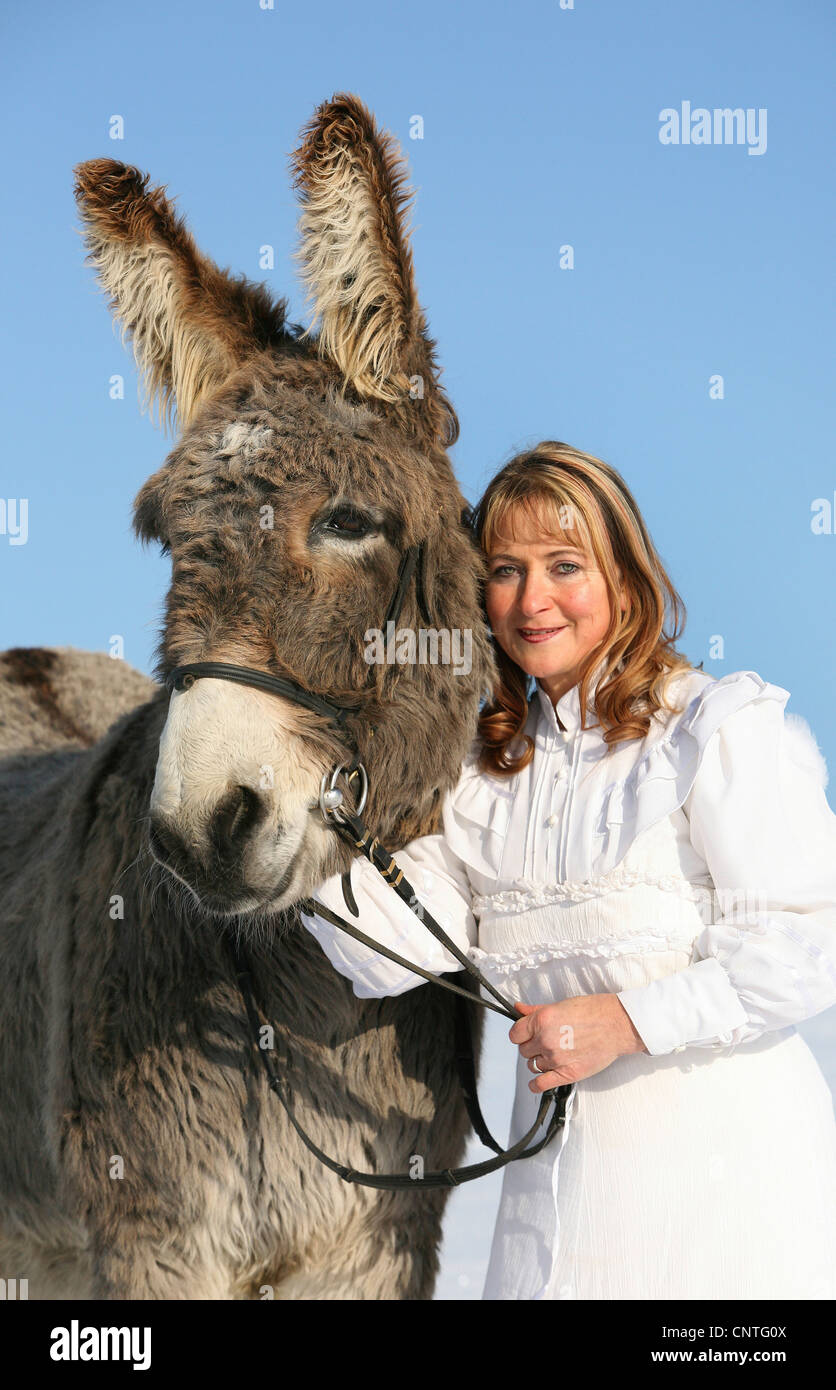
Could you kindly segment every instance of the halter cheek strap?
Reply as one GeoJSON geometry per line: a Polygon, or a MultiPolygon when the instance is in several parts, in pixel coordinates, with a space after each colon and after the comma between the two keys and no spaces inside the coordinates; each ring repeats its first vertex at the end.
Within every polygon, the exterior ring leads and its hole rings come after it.
{"type": "MultiPolygon", "coordinates": [[[[345,733],[346,716],[362,710],[362,700],[356,697],[344,702],[335,700],[311,691],[292,678],[275,676],[270,673],[229,663],[207,661],[179,665],[167,675],[165,685],[174,692],[181,692],[189,688],[197,678],[207,677],[232,681],[286,698],[324,717],[345,733]]],[[[422,616],[431,624],[427,607],[424,578],[424,547],[423,543],[408,548],[401,559],[396,584],[384,620],[384,631],[390,622],[397,623],[411,579],[415,575],[417,600],[422,616]]]]}

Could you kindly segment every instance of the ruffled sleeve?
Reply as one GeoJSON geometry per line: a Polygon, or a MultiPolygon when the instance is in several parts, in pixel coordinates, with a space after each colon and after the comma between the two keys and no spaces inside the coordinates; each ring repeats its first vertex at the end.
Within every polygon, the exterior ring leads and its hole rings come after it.
{"type": "Polygon", "coordinates": [[[796,1024],[836,1003],[836,818],[825,797],[826,765],[804,720],[783,711],[789,692],[764,684],[763,695],[726,716],[705,743],[693,784],[682,806],[689,818],[691,842],[707,866],[715,887],[713,919],[693,944],[697,960],[683,971],[618,995],[651,1055],[660,1055],[688,1047],[722,1048],[750,1041],[770,1031],[796,1024]]]}
{"type": "Polygon", "coordinates": [[[704,672],[692,671],[678,678],[670,690],[676,701],[685,696],[685,707],[679,716],[655,723],[636,758],[629,743],[612,748],[605,762],[612,770],[611,782],[603,790],[597,810],[594,797],[587,798],[587,806],[578,812],[579,829],[578,864],[571,877],[599,877],[622,861],[636,838],[687,803],[709,744],[718,729],[738,711],[756,704],[773,704],[783,709],[790,693],[750,671],[733,672],[714,681],[704,672]]]}
{"type": "MultiPolygon", "coordinates": [[[[475,758],[471,755],[465,762],[458,786],[449,793],[443,805],[444,826],[455,827],[453,847],[442,833],[417,838],[392,854],[420,899],[447,934],[464,952],[477,943],[478,927],[471,909],[472,891],[467,862],[456,851],[457,845],[467,856],[478,858],[483,821],[490,819],[490,801],[474,789],[475,758]],[[459,795],[479,821],[453,820],[459,795]],[[470,823],[472,835],[464,828],[470,823]],[[467,846],[474,844],[473,856],[467,846]]],[[[350,882],[360,915],[355,918],[346,903],[339,873],[326,880],[312,896],[392,950],[434,974],[463,969],[460,963],[438,942],[365,857],[357,856],[351,863],[350,882]]],[[[394,996],[426,983],[425,979],[376,953],[318,915],[301,914],[302,922],[316,939],[337,970],[351,980],[357,997],[394,996]]]]}
{"type": "Polygon", "coordinates": [[[493,885],[498,876],[513,806],[519,790],[517,778],[502,778],[481,772],[478,766],[478,746],[476,742],[464,764],[458,785],[445,801],[442,812],[443,831],[446,844],[459,861],[465,866],[474,892],[484,891],[485,885],[493,885]]]}

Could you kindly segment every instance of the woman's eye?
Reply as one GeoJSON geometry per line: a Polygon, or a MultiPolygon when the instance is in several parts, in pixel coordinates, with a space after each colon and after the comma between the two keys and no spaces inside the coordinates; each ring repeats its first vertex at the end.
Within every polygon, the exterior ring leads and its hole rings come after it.
{"type": "MultiPolygon", "coordinates": [[[[572,575],[580,571],[580,565],[574,562],[561,562],[555,567],[558,572],[567,575],[572,575]]],[[[491,573],[490,577],[492,578],[503,575],[508,572],[512,573],[516,572],[516,567],[511,565],[502,565],[495,568],[491,573]]]]}
{"type": "Polygon", "coordinates": [[[323,529],[339,534],[357,537],[367,534],[372,528],[370,520],[361,514],[349,508],[338,508],[323,522],[323,529]]]}

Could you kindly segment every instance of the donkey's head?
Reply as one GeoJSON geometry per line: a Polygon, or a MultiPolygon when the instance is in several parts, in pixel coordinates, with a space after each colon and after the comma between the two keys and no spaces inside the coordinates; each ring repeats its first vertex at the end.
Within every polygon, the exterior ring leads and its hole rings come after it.
{"type": "MultiPolygon", "coordinates": [[[[180,441],[136,498],[134,525],[140,538],[159,541],[172,558],[172,580],[155,673],[162,682],[181,663],[224,661],[293,680],[309,691],[356,704],[344,727],[370,775],[366,820],[392,847],[437,828],[441,798],[455,782],[475,729],[480,696],[491,688],[493,660],[479,605],[484,564],[461,521],[464,504],[446,453],[459,427],[438,379],[435,353],[416,294],[406,224],[405,168],[397,147],[355,97],[341,95],[318,109],[292,162],[302,208],[300,255],[318,326],[316,336],[286,322],[286,301],[275,301],[264,287],[221,270],[201,254],[165,196],[135,169],[104,158],[78,166],[76,192],[92,260],[135,352],[148,401],[178,421],[180,441]],[[407,589],[396,631],[378,637],[406,550],[422,546],[420,581],[407,589]]],[[[318,801],[322,775],[350,758],[340,727],[292,701],[223,679],[203,678],[170,698],[150,803],[151,843],[155,858],[190,889],[207,911],[224,915],[278,912],[312,892],[325,876],[348,865],[352,851],[324,822],[318,801]]]]}

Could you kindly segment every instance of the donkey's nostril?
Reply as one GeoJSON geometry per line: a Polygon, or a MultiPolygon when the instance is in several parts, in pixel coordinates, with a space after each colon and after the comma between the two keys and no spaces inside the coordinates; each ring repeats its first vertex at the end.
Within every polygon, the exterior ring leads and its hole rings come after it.
{"type": "Polygon", "coordinates": [[[163,822],[152,818],[149,833],[150,846],[155,857],[161,862],[170,864],[184,856],[185,848],[178,836],[163,822]]]}
{"type": "Polygon", "coordinates": [[[240,785],[232,788],[215,810],[208,828],[209,838],[219,854],[226,856],[238,852],[255,828],[264,818],[268,809],[258,792],[247,786],[240,785]]]}

